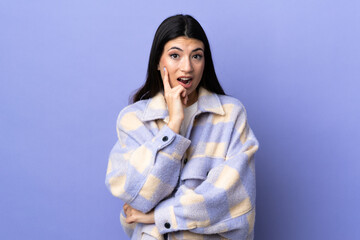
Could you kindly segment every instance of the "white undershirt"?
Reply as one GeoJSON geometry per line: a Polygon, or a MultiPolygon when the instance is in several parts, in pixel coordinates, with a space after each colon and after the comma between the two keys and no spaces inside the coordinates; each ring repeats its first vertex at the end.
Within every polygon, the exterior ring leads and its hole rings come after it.
{"type": "Polygon", "coordinates": [[[185,108],[184,109],[184,119],[181,126],[180,130],[180,134],[183,136],[185,136],[191,120],[196,112],[198,107],[198,103],[196,100],[196,102],[189,106],[185,108]]]}

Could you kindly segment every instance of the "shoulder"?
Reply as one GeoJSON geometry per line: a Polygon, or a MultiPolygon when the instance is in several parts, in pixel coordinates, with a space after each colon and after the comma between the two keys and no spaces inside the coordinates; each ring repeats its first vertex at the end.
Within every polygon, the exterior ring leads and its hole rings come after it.
{"type": "Polygon", "coordinates": [[[127,114],[132,113],[140,114],[140,113],[144,112],[145,109],[147,104],[150,100],[151,99],[147,99],[145,100],[141,100],[126,106],[126,107],[123,108],[118,115],[118,118],[121,118],[127,114]]]}
{"type": "Polygon", "coordinates": [[[219,99],[223,109],[225,113],[225,115],[234,115],[232,116],[246,115],[246,111],[245,107],[241,101],[234,97],[226,95],[222,95],[216,94],[219,99]]]}
{"type": "Polygon", "coordinates": [[[139,127],[139,125],[142,125],[142,117],[147,105],[149,101],[149,99],[145,99],[147,100],[141,100],[129,105],[122,109],[118,115],[117,120],[117,127],[122,128],[124,128],[128,130],[135,129],[139,127]]]}

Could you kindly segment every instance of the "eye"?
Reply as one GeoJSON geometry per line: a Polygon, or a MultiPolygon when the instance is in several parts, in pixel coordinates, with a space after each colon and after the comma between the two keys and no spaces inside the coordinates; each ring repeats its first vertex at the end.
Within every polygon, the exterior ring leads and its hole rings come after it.
{"type": "Polygon", "coordinates": [[[194,59],[201,60],[203,56],[200,54],[195,54],[193,57],[194,59]]]}
{"type": "Polygon", "coordinates": [[[179,58],[179,55],[175,53],[171,54],[170,53],[170,57],[173,59],[175,59],[179,58]]]}

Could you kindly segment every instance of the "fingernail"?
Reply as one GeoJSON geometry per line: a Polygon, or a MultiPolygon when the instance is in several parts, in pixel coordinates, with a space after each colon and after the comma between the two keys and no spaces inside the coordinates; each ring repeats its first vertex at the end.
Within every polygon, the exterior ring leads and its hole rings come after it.
{"type": "Polygon", "coordinates": [[[164,68],[164,73],[165,71],[165,66],[164,68]]]}

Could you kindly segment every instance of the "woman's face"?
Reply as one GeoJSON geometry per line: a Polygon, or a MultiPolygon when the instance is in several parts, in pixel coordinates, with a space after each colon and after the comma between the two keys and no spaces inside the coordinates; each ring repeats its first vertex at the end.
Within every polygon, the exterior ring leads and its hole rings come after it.
{"type": "Polygon", "coordinates": [[[204,45],[202,41],[192,38],[182,37],[178,37],[169,41],[165,45],[158,66],[158,70],[160,70],[162,78],[164,77],[164,66],[167,70],[169,75],[169,82],[171,87],[173,88],[179,85],[181,85],[187,90],[187,94],[189,98],[187,106],[193,103],[197,100],[196,89],[200,82],[202,77],[205,65],[204,50],[204,45]]]}

